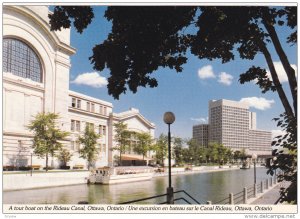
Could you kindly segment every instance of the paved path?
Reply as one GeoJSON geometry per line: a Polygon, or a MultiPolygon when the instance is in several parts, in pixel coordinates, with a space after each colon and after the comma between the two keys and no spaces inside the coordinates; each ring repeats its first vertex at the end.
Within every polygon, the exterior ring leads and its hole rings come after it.
{"type": "Polygon", "coordinates": [[[250,204],[265,205],[265,204],[268,205],[281,204],[278,201],[280,197],[280,188],[282,187],[286,187],[290,184],[286,182],[281,182],[272,188],[268,191],[263,194],[255,200],[250,203],[250,204]]]}

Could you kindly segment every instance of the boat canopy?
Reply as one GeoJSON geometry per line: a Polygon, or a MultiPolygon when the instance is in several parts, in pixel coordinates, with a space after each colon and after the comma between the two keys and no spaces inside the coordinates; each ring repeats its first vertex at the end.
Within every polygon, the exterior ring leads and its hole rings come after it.
{"type": "Polygon", "coordinates": [[[145,156],[143,160],[143,156],[141,155],[124,154],[123,155],[122,153],[121,159],[124,160],[140,160],[149,161],[154,159],[149,158],[145,156]]]}

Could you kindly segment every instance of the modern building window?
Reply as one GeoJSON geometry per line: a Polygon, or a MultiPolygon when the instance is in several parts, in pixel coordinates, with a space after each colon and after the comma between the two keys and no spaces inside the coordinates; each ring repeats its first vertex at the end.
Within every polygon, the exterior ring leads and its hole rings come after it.
{"type": "Polygon", "coordinates": [[[10,39],[3,39],[3,60],[2,62],[3,72],[9,72],[15,75],[20,77],[27,78],[40,83],[42,82],[42,69],[40,61],[36,53],[26,44],[20,40],[14,39],[8,38],[10,39]]]}

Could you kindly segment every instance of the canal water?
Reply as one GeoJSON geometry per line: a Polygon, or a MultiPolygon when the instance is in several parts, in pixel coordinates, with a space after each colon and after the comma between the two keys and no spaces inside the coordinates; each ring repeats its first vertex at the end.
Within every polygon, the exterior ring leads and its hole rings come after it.
{"type": "MultiPolygon", "coordinates": [[[[3,192],[3,204],[76,204],[80,201],[86,201],[90,204],[117,204],[123,202],[162,194],[166,193],[166,189],[168,185],[168,177],[156,177],[149,181],[136,182],[130,183],[111,185],[86,185],[86,184],[70,186],[56,187],[40,189],[26,190],[3,192]]],[[[253,186],[254,180],[254,173],[253,168],[246,170],[235,170],[201,173],[195,173],[183,175],[176,175],[172,176],[172,185],[175,191],[184,190],[197,200],[203,205],[207,201],[217,202],[227,197],[229,193],[237,193],[242,191],[244,187],[248,187],[253,186]]],[[[260,183],[262,181],[272,176],[266,174],[267,168],[261,167],[257,169],[257,182],[260,183]]],[[[166,201],[165,197],[153,200],[138,203],[140,204],[154,204],[166,201]]],[[[175,198],[186,197],[182,194],[175,194],[175,198]]],[[[175,203],[180,205],[180,202],[175,203]]]]}

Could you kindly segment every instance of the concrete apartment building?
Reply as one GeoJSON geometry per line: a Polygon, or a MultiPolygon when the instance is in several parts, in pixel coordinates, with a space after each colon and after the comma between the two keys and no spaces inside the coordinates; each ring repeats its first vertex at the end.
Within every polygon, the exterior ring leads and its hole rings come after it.
{"type": "MultiPolygon", "coordinates": [[[[86,168],[87,162],[79,157],[79,149],[83,146],[78,143],[79,136],[83,134],[86,125],[94,127],[95,132],[102,136],[97,140],[98,154],[95,166],[108,166],[113,165],[114,157],[119,152],[110,150],[115,145],[113,124],[122,121],[128,125],[128,129],[140,132],[148,132],[154,137],[155,125],[141,115],[137,108],[118,114],[113,112],[113,107],[112,103],[69,90],[69,77],[71,65],[70,56],[77,52],[70,44],[70,29],[64,29],[54,32],[50,31],[48,15],[49,11],[47,6],[23,6],[3,5],[3,53],[2,57],[3,79],[3,165],[18,166],[25,166],[30,165],[30,148],[32,144],[33,135],[26,127],[38,112],[51,112],[59,114],[60,118],[57,125],[62,130],[71,133],[63,142],[64,146],[73,154],[72,159],[68,164],[69,166],[82,165],[86,168]]],[[[45,159],[33,155],[33,165],[45,166],[45,159]]],[[[50,164],[57,168],[59,164],[57,158],[50,158],[50,164]]],[[[126,159],[140,160],[142,156],[135,155],[126,159]]]]}
{"type": "Polygon", "coordinates": [[[202,124],[193,126],[193,138],[201,145],[202,141],[204,147],[208,147],[210,142],[214,142],[219,143],[234,150],[241,150],[245,149],[247,153],[255,153],[259,155],[271,155],[271,131],[257,130],[256,127],[256,114],[249,111],[249,107],[245,104],[234,101],[221,99],[223,100],[211,101],[209,103],[209,124],[202,124]],[[208,127],[208,131],[204,131],[204,127],[208,127]]]}

